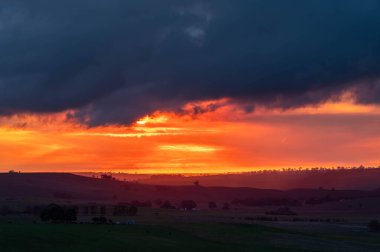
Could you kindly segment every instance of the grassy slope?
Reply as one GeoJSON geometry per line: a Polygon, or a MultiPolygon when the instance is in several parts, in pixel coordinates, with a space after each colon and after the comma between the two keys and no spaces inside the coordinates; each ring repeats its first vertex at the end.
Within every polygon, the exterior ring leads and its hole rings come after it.
{"type": "Polygon", "coordinates": [[[183,251],[261,251],[265,252],[278,251],[282,252],[291,251],[379,251],[380,243],[378,235],[366,235],[362,236],[350,235],[333,235],[294,231],[287,229],[255,225],[208,223],[180,223],[168,226],[160,225],[150,226],[138,225],[134,226],[77,224],[79,225],[51,224],[35,224],[23,222],[9,224],[5,223],[0,224],[0,251],[12,252],[27,251],[55,251],[59,252],[94,251],[183,251]]]}
{"type": "MultiPolygon", "coordinates": [[[[211,201],[222,202],[231,201],[235,199],[258,198],[297,198],[324,197],[328,195],[332,197],[356,197],[369,192],[345,190],[330,190],[304,189],[284,191],[265,189],[216,187],[190,186],[156,187],[151,185],[147,185],[97,179],[62,173],[26,173],[24,174],[0,174],[0,198],[5,199],[48,199],[57,198],[56,193],[69,195],[69,199],[99,201],[112,201],[115,197],[119,201],[144,200],[152,200],[161,199],[175,201],[180,201],[186,199],[192,199],[198,202],[206,202],[211,201]]],[[[380,196],[380,191],[375,194],[380,196]]]]}
{"type": "MultiPolygon", "coordinates": [[[[299,188],[317,188],[321,187],[328,188],[358,190],[372,190],[380,188],[380,169],[355,169],[351,170],[327,170],[323,171],[281,172],[253,173],[231,174],[220,174],[204,176],[189,176],[167,175],[161,175],[149,177],[145,176],[140,178],[141,183],[151,184],[174,185],[192,185],[194,181],[199,181],[201,185],[206,186],[249,187],[284,190],[299,188]]],[[[115,177],[123,178],[123,174],[116,174],[115,177]]]]}
{"type": "Polygon", "coordinates": [[[81,251],[270,251],[313,251],[282,248],[281,246],[276,246],[258,241],[258,239],[242,242],[239,236],[244,239],[248,236],[260,235],[273,232],[264,229],[252,228],[247,229],[233,225],[215,224],[210,225],[204,224],[195,225],[187,231],[181,231],[181,228],[174,228],[158,226],[114,226],[106,225],[70,225],[58,224],[54,225],[44,224],[27,224],[0,224],[0,251],[40,251],[68,251],[72,252],[81,251]],[[225,236],[231,236],[232,239],[225,239],[225,236]],[[204,229],[201,233],[199,228],[204,229]]]}

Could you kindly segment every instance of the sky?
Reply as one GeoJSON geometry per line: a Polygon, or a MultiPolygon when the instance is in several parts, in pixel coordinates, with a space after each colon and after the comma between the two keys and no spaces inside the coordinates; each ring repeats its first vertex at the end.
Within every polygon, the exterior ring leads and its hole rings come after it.
{"type": "Polygon", "coordinates": [[[0,7],[0,170],[41,171],[115,171],[145,173],[205,173],[236,172],[287,167],[342,166],[380,166],[380,29],[380,0],[285,1],[273,0],[261,1],[211,0],[207,1],[141,0],[136,1],[108,0],[83,0],[51,1],[3,0],[0,7]]]}

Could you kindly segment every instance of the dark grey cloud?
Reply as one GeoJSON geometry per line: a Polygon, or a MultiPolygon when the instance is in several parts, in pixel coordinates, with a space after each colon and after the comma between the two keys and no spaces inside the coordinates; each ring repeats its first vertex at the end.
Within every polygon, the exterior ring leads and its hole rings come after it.
{"type": "Polygon", "coordinates": [[[37,0],[2,0],[0,6],[0,114],[9,114],[28,112],[44,113],[78,108],[77,117],[90,117],[93,124],[116,123],[126,123],[140,115],[156,109],[174,108],[187,101],[225,97],[282,107],[300,106],[310,103],[317,103],[333,96],[357,83],[362,83],[354,89],[358,95],[358,101],[364,103],[378,103],[380,99],[380,85],[375,81],[380,75],[380,0],[285,1],[275,0],[258,1],[214,0],[205,1],[145,0],[128,1],[120,0],[73,0],[59,1],[37,0]]]}

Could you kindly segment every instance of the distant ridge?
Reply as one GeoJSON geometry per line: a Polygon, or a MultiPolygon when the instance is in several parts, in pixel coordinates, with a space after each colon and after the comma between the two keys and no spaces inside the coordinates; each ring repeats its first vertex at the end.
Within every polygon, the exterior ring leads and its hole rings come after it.
{"type": "MultiPolygon", "coordinates": [[[[380,188],[380,168],[369,168],[359,167],[357,168],[341,168],[337,169],[317,168],[307,170],[289,169],[280,170],[251,172],[235,174],[218,174],[190,176],[182,176],[177,174],[173,175],[149,175],[129,174],[115,173],[114,176],[120,179],[135,180],[145,184],[178,185],[191,185],[197,180],[200,185],[207,186],[247,187],[251,187],[263,189],[269,189],[288,190],[298,188],[308,188],[313,189],[322,187],[327,189],[356,190],[372,190],[380,188]]],[[[88,177],[97,173],[86,173],[88,177]]]]}
{"type": "Polygon", "coordinates": [[[301,199],[313,197],[319,198],[323,197],[340,198],[373,197],[379,197],[380,191],[341,190],[323,189],[300,189],[283,191],[270,189],[260,189],[245,187],[209,187],[197,185],[181,186],[162,186],[150,185],[120,181],[111,179],[100,179],[82,176],[66,173],[24,173],[6,174],[4,173],[0,175],[0,196],[2,200],[25,199],[77,200],[100,201],[156,200],[156,199],[177,201],[187,199],[192,199],[197,201],[206,202],[210,200],[219,201],[229,201],[244,199],[281,198],[294,198],[301,199]]]}

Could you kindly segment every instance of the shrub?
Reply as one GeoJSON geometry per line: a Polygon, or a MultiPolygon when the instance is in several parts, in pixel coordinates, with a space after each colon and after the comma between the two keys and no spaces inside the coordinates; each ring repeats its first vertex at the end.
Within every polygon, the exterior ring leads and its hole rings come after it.
{"type": "Polygon", "coordinates": [[[212,209],[213,209],[217,208],[217,204],[213,201],[212,201],[208,203],[209,208],[212,209]]]}
{"type": "Polygon", "coordinates": [[[131,200],[131,205],[135,206],[136,207],[142,207],[151,208],[152,206],[152,202],[150,201],[141,202],[137,200],[133,200],[132,202],[131,200]]]}
{"type": "Polygon", "coordinates": [[[77,208],[75,207],[70,207],[62,206],[55,204],[51,204],[44,208],[40,214],[40,217],[42,221],[46,221],[61,222],[61,221],[65,222],[69,222],[76,221],[77,219],[77,208]]]}
{"type": "Polygon", "coordinates": [[[224,203],[223,207],[221,208],[224,210],[229,210],[230,208],[230,204],[228,203],[224,203]]]}
{"type": "Polygon", "coordinates": [[[165,201],[161,206],[161,208],[166,209],[176,209],[176,207],[172,205],[170,201],[165,201]]]}
{"type": "Polygon", "coordinates": [[[182,200],[181,207],[183,209],[188,210],[192,210],[197,207],[197,203],[196,205],[195,201],[191,200],[184,200],[183,202],[182,200]]]}
{"type": "Polygon", "coordinates": [[[92,218],[92,221],[97,224],[103,224],[107,223],[108,219],[107,221],[107,218],[103,217],[96,217],[92,218]]]}
{"type": "Polygon", "coordinates": [[[371,220],[368,224],[368,230],[371,232],[380,232],[380,224],[378,220],[371,220]]]}
{"type": "Polygon", "coordinates": [[[278,208],[278,209],[266,212],[266,214],[271,215],[297,215],[296,213],[291,210],[287,207],[281,207],[283,208],[278,208]]]}
{"type": "Polygon", "coordinates": [[[127,203],[118,203],[114,208],[114,215],[118,216],[129,215],[127,216],[132,216],[136,215],[138,210],[137,207],[127,203]]]}

